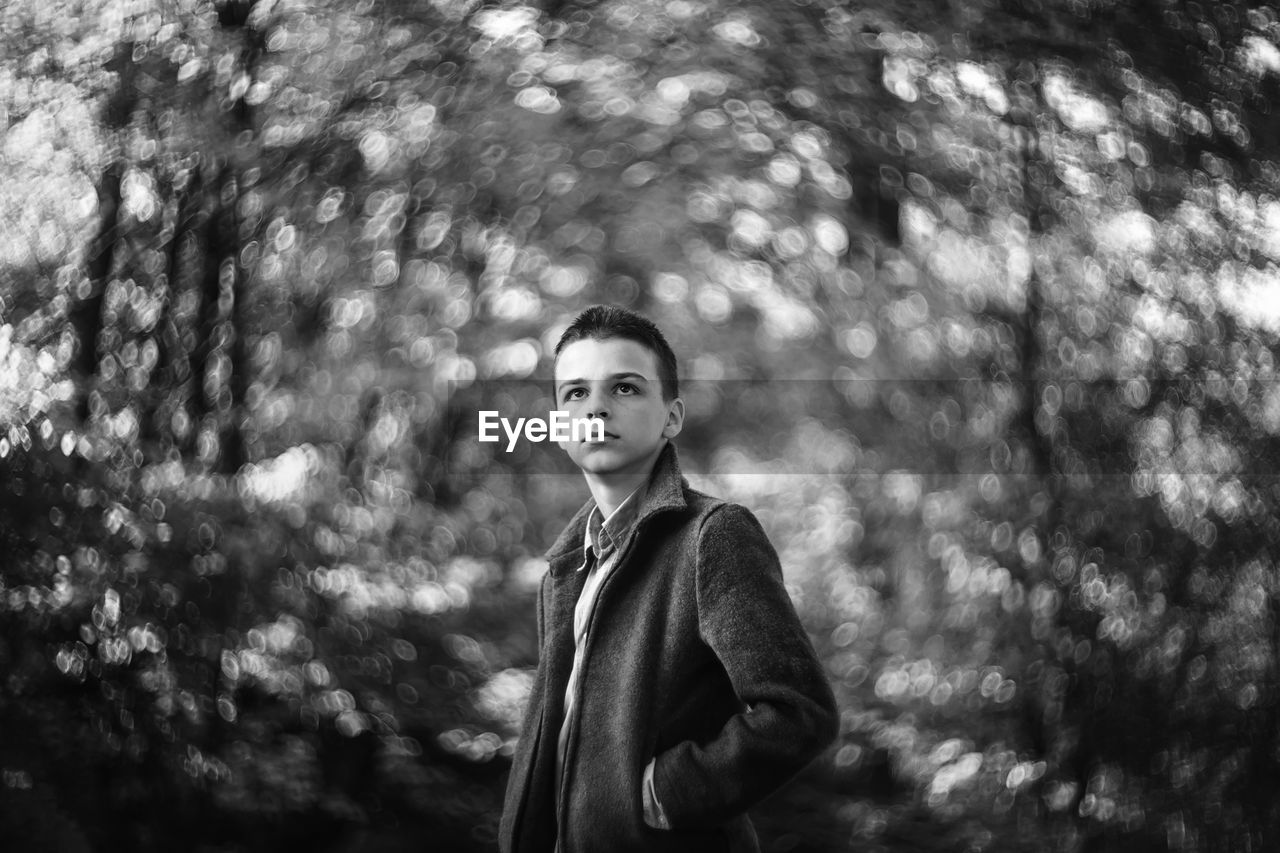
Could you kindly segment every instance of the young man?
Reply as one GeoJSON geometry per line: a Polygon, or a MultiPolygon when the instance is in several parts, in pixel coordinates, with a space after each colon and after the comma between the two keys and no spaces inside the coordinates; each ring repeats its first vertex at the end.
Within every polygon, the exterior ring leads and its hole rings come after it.
{"type": "Polygon", "coordinates": [[[549,552],[537,606],[540,659],[509,781],[500,835],[503,853],[626,853],[630,851],[759,851],[746,811],[809,763],[836,735],[836,713],[832,693],[786,591],[776,553],[750,511],[692,490],[681,476],[673,440],[681,430],[685,409],[678,395],[676,360],[662,333],[648,320],[623,309],[595,306],[583,311],[563,334],[555,350],[555,404],[574,418],[599,418],[605,431],[564,447],[586,478],[592,499],[577,512],[549,552]]]}

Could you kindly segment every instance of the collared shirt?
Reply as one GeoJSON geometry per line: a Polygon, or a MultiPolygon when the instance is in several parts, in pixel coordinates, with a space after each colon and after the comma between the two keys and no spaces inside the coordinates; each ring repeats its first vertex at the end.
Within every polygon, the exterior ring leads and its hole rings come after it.
{"type": "Polygon", "coordinates": [[[635,523],[645,490],[644,484],[633,491],[605,520],[598,506],[592,509],[585,530],[583,550],[583,562],[578,571],[588,573],[574,610],[574,656],[570,674],[566,686],[564,706],[565,710],[559,734],[557,754],[557,786],[562,775],[564,755],[572,719],[575,712],[579,678],[584,661],[586,633],[604,581],[616,566],[621,550],[635,523]]]}

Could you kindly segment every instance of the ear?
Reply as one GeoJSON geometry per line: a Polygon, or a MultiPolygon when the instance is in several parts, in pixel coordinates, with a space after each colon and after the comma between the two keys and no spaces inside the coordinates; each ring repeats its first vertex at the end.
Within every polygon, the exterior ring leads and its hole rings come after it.
{"type": "Polygon", "coordinates": [[[681,432],[685,414],[683,400],[677,396],[669,405],[666,420],[662,432],[662,436],[668,439],[673,439],[681,432]]]}

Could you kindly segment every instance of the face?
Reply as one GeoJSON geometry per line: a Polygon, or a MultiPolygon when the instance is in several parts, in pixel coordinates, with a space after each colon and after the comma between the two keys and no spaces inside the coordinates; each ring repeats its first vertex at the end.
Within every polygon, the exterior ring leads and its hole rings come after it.
{"type": "Polygon", "coordinates": [[[582,339],[569,344],[561,353],[555,365],[555,387],[557,408],[568,412],[570,419],[597,417],[604,422],[604,439],[599,441],[568,441],[562,445],[579,468],[589,475],[608,477],[647,474],[668,439],[673,438],[681,431],[684,404],[678,399],[664,401],[655,356],[649,349],[631,340],[613,338],[604,340],[582,339]]]}

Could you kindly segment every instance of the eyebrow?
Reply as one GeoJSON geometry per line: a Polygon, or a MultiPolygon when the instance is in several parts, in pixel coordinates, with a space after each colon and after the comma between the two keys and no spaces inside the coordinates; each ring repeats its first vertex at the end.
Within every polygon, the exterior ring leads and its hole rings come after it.
{"type": "MultiPolygon", "coordinates": [[[[641,373],[633,372],[624,372],[610,375],[604,378],[605,381],[634,380],[638,380],[642,382],[646,382],[651,381],[641,373]]],[[[588,380],[580,378],[564,379],[556,384],[558,390],[570,385],[585,384],[588,380]]]]}

